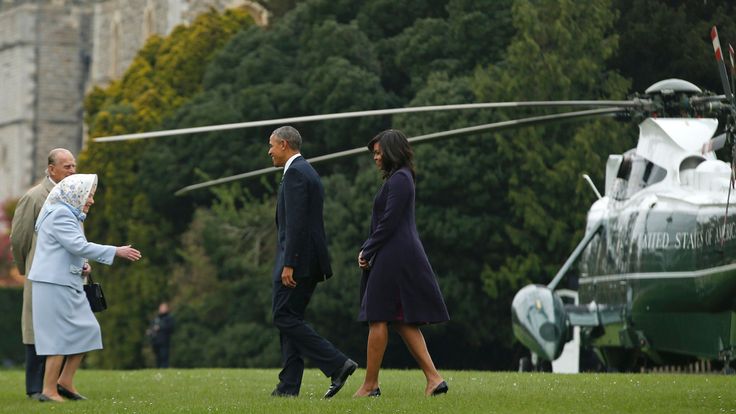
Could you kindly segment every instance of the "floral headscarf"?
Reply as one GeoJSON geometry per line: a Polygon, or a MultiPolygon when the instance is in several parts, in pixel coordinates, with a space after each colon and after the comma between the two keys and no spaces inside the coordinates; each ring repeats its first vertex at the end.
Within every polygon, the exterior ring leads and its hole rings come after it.
{"type": "Polygon", "coordinates": [[[60,181],[50,192],[43,206],[35,225],[37,231],[43,220],[53,211],[61,205],[71,210],[80,221],[84,221],[86,215],[82,210],[90,193],[97,185],[97,174],[75,174],[67,177],[60,181]]]}

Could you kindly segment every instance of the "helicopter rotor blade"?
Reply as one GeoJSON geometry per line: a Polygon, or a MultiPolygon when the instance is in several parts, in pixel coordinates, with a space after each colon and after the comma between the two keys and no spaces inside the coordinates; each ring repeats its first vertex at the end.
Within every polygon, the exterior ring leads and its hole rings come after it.
{"type": "MultiPolygon", "coordinates": [[[[471,135],[478,133],[539,124],[556,121],[562,121],[586,117],[613,115],[623,113],[623,109],[619,107],[611,107],[537,116],[493,123],[427,134],[409,138],[408,141],[415,144],[422,143],[437,139],[471,135]]],[[[252,177],[263,175],[281,170],[281,168],[269,167],[240,174],[186,186],[176,191],[174,195],[181,195],[194,190],[252,177]]],[[[319,162],[345,157],[367,152],[366,147],[361,147],[310,158],[307,161],[313,164],[319,162]]]]}
{"type": "Polygon", "coordinates": [[[636,99],[623,101],[611,100],[604,101],[588,100],[562,101],[534,101],[500,102],[426,106],[347,112],[282,118],[266,120],[216,125],[126,134],[93,138],[94,142],[111,142],[146,139],[160,137],[219,131],[274,125],[282,125],[292,123],[321,121],[325,120],[387,115],[424,112],[455,110],[505,108],[558,107],[607,107],[616,106],[622,108],[641,108],[651,105],[651,101],[644,99],[636,99]]]}
{"type": "Polygon", "coordinates": [[[716,26],[713,26],[711,30],[711,37],[712,43],[714,50],[718,68],[725,94],[728,100],[732,104],[734,104],[734,97],[728,77],[728,75],[723,57],[723,56],[716,26]]]}

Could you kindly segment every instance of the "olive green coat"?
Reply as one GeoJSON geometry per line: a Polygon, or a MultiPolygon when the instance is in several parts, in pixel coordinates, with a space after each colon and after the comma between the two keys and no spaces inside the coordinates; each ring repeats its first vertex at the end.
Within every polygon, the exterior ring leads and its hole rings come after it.
{"type": "MultiPolygon", "coordinates": [[[[20,199],[16,207],[11,226],[11,241],[14,260],[18,269],[23,275],[27,275],[30,270],[35,249],[36,237],[34,229],[36,220],[42,207],[54,184],[50,179],[44,178],[41,182],[26,192],[20,199]]],[[[21,318],[22,330],[22,339],[24,344],[35,344],[32,319],[31,282],[26,278],[24,285],[22,314],[21,318]]]]}

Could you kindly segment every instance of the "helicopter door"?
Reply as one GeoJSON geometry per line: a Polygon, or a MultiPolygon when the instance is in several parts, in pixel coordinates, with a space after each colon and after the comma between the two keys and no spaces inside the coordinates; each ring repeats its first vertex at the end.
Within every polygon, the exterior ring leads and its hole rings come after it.
{"type": "Polygon", "coordinates": [[[605,186],[604,191],[606,196],[611,196],[615,180],[618,172],[623,160],[623,155],[619,154],[611,154],[608,158],[606,166],[605,179],[605,186]]]}

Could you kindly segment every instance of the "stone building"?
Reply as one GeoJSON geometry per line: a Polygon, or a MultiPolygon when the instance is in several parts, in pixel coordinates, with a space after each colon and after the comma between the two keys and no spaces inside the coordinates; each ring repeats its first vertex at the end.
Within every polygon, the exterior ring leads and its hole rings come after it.
{"type": "Polygon", "coordinates": [[[246,0],[0,0],[0,205],[7,199],[18,197],[43,176],[48,152],[55,147],[66,147],[78,154],[84,144],[83,101],[85,92],[95,85],[104,85],[122,75],[147,38],[153,34],[167,35],[177,25],[190,22],[199,14],[211,8],[219,10],[244,6],[259,25],[268,25],[269,13],[258,3],[246,0]]]}

